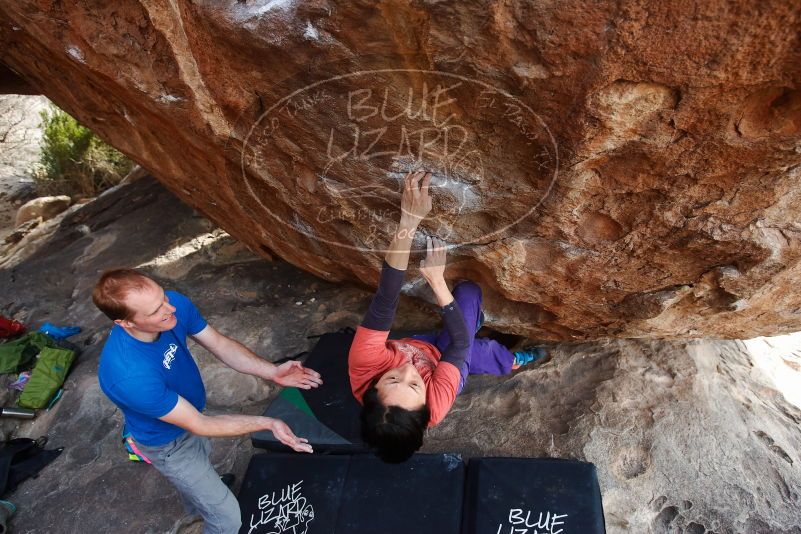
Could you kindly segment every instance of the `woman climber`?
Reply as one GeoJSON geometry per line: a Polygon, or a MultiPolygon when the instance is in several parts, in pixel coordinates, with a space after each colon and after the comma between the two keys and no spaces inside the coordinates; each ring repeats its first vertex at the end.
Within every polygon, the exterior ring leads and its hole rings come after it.
{"type": "Polygon", "coordinates": [[[389,462],[403,462],[421,447],[425,430],[438,424],[449,411],[469,374],[506,375],[514,368],[543,356],[540,348],[513,353],[495,340],[474,337],[483,317],[481,310],[481,289],[472,281],[460,282],[451,293],[445,280],[446,244],[437,238],[427,237],[427,255],[420,265],[420,271],[435,295],[442,316],[443,328],[438,335],[389,340],[389,332],[394,318],[415,232],[432,207],[429,191],[431,172],[413,172],[405,176],[400,221],[383,263],[379,286],[363,321],[357,329],[349,354],[348,364],[352,392],[362,404],[361,420],[363,439],[375,449],[378,456],[389,462]]]}

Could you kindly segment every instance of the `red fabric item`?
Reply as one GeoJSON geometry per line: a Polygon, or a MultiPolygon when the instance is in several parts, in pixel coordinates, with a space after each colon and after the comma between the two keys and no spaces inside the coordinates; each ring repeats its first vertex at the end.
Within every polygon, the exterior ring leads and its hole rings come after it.
{"type": "Polygon", "coordinates": [[[25,326],[17,321],[6,318],[7,317],[0,316],[0,338],[7,338],[14,337],[21,334],[25,331],[25,326]]]}
{"type": "Polygon", "coordinates": [[[372,380],[379,377],[389,370],[409,362],[413,363],[426,385],[426,397],[431,416],[428,426],[433,427],[441,421],[451,408],[455,400],[460,380],[459,370],[453,365],[447,362],[441,362],[441,353],[434,345],[417,339],[388,340],[389,331],[378,331],[358,326],[349,354],[349,372],[352,391],[357,400],[361,403],[364,394],[372,380]]]}

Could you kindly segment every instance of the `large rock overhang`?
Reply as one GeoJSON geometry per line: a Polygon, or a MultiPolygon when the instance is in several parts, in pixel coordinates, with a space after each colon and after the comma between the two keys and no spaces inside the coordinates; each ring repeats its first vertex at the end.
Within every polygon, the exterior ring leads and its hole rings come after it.
{"type": "MultiPolygon", "coordinates": [[[[651,2],[475,3],[229,1],[159,2],[142,0],[102,3],[3,2],[0,6],[0,39],[5,63],[28,83],[148,169],[181,198],[259,253],[274,253],[324,278],[374,283],[398,213],[400,176],[418,166],[434,172],[435,209],[421,232],[440,235],[452,243],[450,279],[474,278],[483,285],[489,323],[501,329],[541,338],[570,340],[606,337],[747,337],[798,330],[801,325],[798,206],[801,153],[801,14],[789,3],[742,5],[736,11],[724,2],[705,3],[705,13],[651,2]]],[[[425,288],[412,268],[406,290],[425,296],[425,288]]]]}

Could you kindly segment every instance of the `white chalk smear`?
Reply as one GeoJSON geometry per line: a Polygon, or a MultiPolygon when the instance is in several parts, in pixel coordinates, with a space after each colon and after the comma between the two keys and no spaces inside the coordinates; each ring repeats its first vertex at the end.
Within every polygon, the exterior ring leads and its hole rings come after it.
{"type": "Polygon", "coordinates": [[[297,230],[302,233],[310,237],[315,237],[316,233],[314,229],[296,213],[293,213],[293,219],[291,225],[297,230]]]}
{"type": "Polygon", "coordinates": [[[312,22],[308,22],[304,33],[304,37],[308,39],[315,40],[319,40],[319,34],[317,30],[311,23],[312,22]]]}
{"type": "Polygon", "coordinates": [[[85,63],[85,57],[82,51],[77,46],[73,45],[69,45],[66,49],[66,53],[76,60],[81,63],[85,63]]]}
{"type": "Polygon", "coordinates": [[[293,0],[271,0],[262,3],[251,1],[243,3],[236,2],[233,6],[232,14],[235,20],[241,22],[262,16],[273,11],[283,11],[287,10],[293,6],[293,0]]]}
{"type": "Polygon", "coordinates": [[[173,103],[181,101],[185,100],[181,97],[176,96],[168,94],[163,94],[158,97],[157,100],[163,103],[173,103]]]}

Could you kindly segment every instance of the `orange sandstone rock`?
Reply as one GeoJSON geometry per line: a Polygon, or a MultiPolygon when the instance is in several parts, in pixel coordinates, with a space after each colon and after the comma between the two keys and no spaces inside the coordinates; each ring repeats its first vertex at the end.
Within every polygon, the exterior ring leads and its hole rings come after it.
{"type": "MultiPolygon", "coordinates": [[[[801,12],[789,2],[668,4],[635,0],[620,2],[371,2],[263,0],[72,2],[10,0],[0,4],[2,59],[15,73],[152,172],[177,195],[257,252],[277,255],[326,279],[376,282],[381,256],[398,215],[400,177],[414,167],[433,171],[434,212],[422,228],[453,243],[451,278],[470,276],[484,285],[488,322],[498,328],[542,338],[753,336],[801,329],[799,225],[801,144],[801,12]]],[[[425,295],[418,275],[413,271],[407,291],[425,295]]]]}

